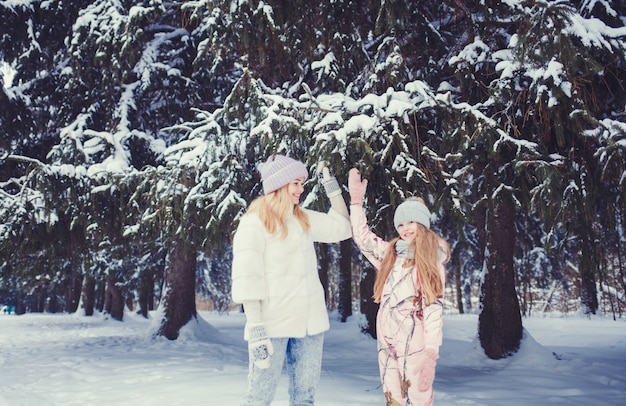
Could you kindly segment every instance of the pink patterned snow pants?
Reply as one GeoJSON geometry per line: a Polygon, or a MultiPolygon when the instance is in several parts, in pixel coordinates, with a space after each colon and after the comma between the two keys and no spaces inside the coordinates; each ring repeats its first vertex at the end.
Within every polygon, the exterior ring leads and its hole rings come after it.
{"type": "Polygon", "coordinates": [[[419,368],[424,358],[424,337],[422,320],[417,308],[408,300],[406,300],[391,309],[381,304],[377,317],[377,337],[379,371],[387,406],[429,406],[433,404],[434,398],[432,387],[422,393],[418,389],[419,368]]]}

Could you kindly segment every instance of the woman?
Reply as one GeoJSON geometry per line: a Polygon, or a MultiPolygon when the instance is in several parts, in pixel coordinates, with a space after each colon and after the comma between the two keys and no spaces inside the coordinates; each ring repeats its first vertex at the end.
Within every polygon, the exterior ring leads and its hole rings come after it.
{"type": "Polygon", "coordinates": [[[388,243],[369,230],[362,204],[368,180],[362,180],[358,169],[349,171],[350,215],[354,241],[365,256],[377,270],[374,288],[374,301],[380,304],[376,322],[379,369],[387,405],[432,405],[434,399],[432,387],[439,348],[442,342],[443,310],[443,297],[445,282],[445,265],[449,256],[449,245],[430,229],[430,212],[421,199],[410,198],[397,207],[394,216],[394,224],[399,236],[388,243]]]}
{"type": "Polygon", "coordinates": [[[234,302],[243,304],[247,320],[243,336],[248,342],[250,360],[247,392],[242,405],[270,405],[274,397],[285,360],[289,377],[290,405],[313,405],[315,392],[320,376],[324,333],[330,327],[325,301],[324,291],[318,276],[317,263],[314,242],[332,243],[351,238],[351,231],[347,208],[336,180],[324,166],[321,171],[321,181],[332,206],[327,214],[301,208],[299,202],[308,173],[304,164],[283,155],[274,155],[260,166],[264,195],[253,202],[241,219],[233,241],[232,294],[234,302]]]}

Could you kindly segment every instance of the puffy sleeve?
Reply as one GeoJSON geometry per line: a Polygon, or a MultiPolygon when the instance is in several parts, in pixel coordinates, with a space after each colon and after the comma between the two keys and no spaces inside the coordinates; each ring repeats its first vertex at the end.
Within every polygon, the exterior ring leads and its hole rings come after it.
{"type": "Polygon", "coordinates": [[[352,235],[352,233],[349,220],[339,212],[332,209],[327,213],[323,213],[311,210],[304,209],[309,217],[310,223],[310,234],[313,241],[324,243],[333,243],[349,239],[352,235]]]}
{"type": "Polygon", "coordinates": [[[378,270],[385,253],[390,244],[379,237],[370,230],[367,224],[366,216],[363,207],[358,205],[350,205],[350,220],[352,229],[353,239],[365,257],[371,262],[374,267],[378,270]]]}
{"type": "Polygon", "coordinates": [[[247,215],[242,218],[233,239],[232,284],[232,298],[235,303],[241,303],[245,301],[260,300],[265,299],[266,285],[264,263],[265,244],[266,240],[265,232],[262,224],[256,216],[247,215]]]}
{"type": "Polygon", "coordinates": [[[424,307],[423,315],[425,347],[435,350],[437,353],[442,343],[443,329],[443,302],[439,300],[434,303],[424,307]]]}

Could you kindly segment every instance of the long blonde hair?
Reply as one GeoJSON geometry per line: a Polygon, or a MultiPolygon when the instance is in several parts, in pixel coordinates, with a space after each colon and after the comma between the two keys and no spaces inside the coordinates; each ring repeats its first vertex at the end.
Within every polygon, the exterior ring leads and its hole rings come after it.
{"type": "MultiPolygon", "coordinates": [[[[438,299],[443,297],[444,288],[442,279],[439,270],[439,263],[446,264],[449,259],[449,246],[447,242],[430,229],[417,222],[418,230],[415,238],[413,241],[413,247],[414,257],[405,259],[404,266],[416,267],[417,276],[426,305],[432,304],[438,299]]],[[[385,283],[392,269],[397,258],[397,253],[394,247],[396,243],[401,238],[397,237],[391,241],[390,246],[381,262],[380,268],[377,273],[374,285],[374,302],[380,303],[385,283]]]]}
{"type": "Polygon", "coordinates": [[[309,219],[305,211],[298,205],[293,204],[288,193],[288,185],[286,185],[273,192],[255,199],[250,205],[246,214],[251,213],[257,213],[267,231],[271,234],[273,234],[280,230],[280,238],[283,239],[287,237],[288,230],[286,224],[286,217],[292,212],[301,225],[305,232],[310,229],[309,219]]]}

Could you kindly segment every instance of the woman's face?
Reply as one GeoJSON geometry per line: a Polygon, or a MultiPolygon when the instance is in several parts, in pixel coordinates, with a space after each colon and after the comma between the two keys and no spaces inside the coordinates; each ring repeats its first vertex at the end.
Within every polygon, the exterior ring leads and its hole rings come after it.
{"type": "Polygon", "coordinates": [[[398,233],[401,238],[405,241],[410,242],[414,240],[417,234],[418,230],[418,222],[408,221],[399,224],[397,228],[398,233]]]}
{"type": "Polygon", "coordinates": [[[304,190],[303,184],[306,178],[302,177],[294,180],[290,182],[287,186],[287,191],[292,203],[295,205],[298,205],[300,201],[300,197],[304,190]]]}

